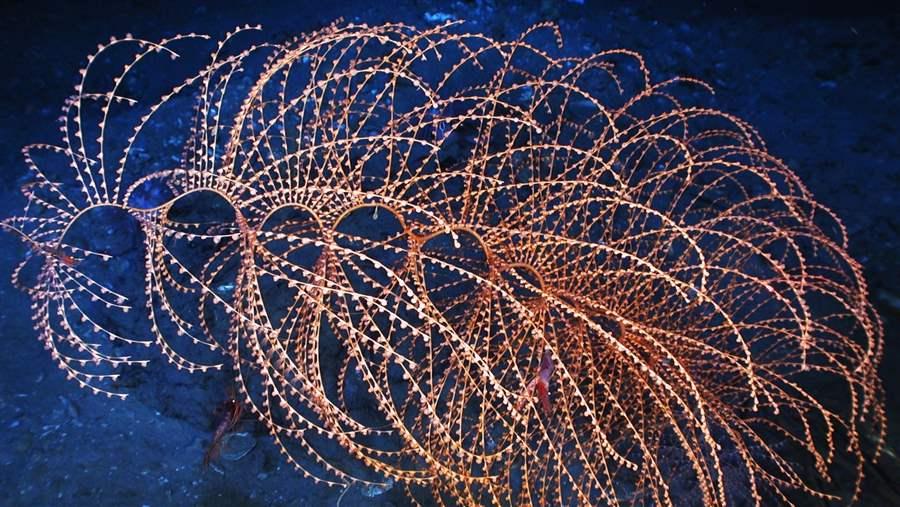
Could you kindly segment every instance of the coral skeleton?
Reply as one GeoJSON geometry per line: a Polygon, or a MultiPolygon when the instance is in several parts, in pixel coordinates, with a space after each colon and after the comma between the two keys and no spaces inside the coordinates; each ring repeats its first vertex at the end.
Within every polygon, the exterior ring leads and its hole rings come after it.
{"type": "Polygon", "coordinates": [[[861,496],[865,461],[878,458],[885,435],[884,396],[877,370],[882,353],[882,326],[870,303],[861,265],[849,256],[847,230],[743,120],[709,107],[710,86],[689,77],[655,82],[640,55],[622,48],[579,57],[567,55],[556,26],[544,23],[507,42],[470,32],[451,21],[425,30],[397,23],[375,26],[342,23],[280,43],[255,43],[258,27],[241,27],[218,41],[191,33],[153,42],[128,36],[105,43],[89,58],[60,118],[62,143],[27,146],[27,207],[1,226],[22,238],[28,251],[13,277],[31,296],[35,332],[67,378],[96,394],[126,398],[121,376],[159,356],[183,371],[229,371],[245,411],[265,426],[286,461],[316,484],[366,492],[401,491],[416,503],[515,505],[717,505],[793,503],[814,497],[851,503],[861,496]]]}

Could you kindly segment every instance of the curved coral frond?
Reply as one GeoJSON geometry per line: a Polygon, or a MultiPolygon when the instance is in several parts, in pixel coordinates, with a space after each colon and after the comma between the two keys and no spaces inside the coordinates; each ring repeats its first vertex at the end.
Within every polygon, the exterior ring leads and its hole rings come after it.
{"type": "Polygon", "coordinates": [[[247,408],[266,426],[288,462],[314,481],[336,486],[401,484],[411,497],[463,504],[673,505],[689,499],[707,505],[788,503],[803,497],[855,500],[860,492],[863,460],[879,453],[862,434],[884,435],[885,419],[877,369],[882,352],[881,323],[870,305],[861,266],[848,255],[845,228],[765,146],[756,131],[740,119],[701,104],[710,87],[688,77],[654,83],[640,55],[622,49],[583,58],[564,56],[555,26],[539,25],[511,42],[496,41],[452,23],[423,31],[400,23],[378,26],[338,25],[280,44],[243,44],[250,26],[231,33],[187,73],[180,68],[145,90],[133,90],[128,77],[197,50],[209,37],[191,34],[153,43],[126,36],[99,51],[132,50],[122,71],[105,81],[92,56],[62,117],[63,144],[33,146],[24,151],[33,176],[25,212],[2,223],[26,239],[32,251],[15,276],[32,296],[36,331],[62,370],[84,387],[118,397],[115,368],[148,361],[142,346],[155,347],[174,366],[191,371],[231,369],[247,408]],[[114,241],[93,236],[86,224],[107,227],[110,239],[130,230],[136,244],[111,251],[114,241]],[[107,267],[130,258],[127,270],[107,267]]]}

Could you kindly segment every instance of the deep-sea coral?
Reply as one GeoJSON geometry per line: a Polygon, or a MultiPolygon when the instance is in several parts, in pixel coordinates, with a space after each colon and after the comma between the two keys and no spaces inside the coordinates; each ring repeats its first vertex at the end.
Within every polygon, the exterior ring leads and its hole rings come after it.
{"type": "Polygon", "coordinates": [[[14,278],[33,298],[35,329],[58,366],[83,388],[121,398],[117,370],[147,363],[140,346],[154,347],[179,369],[229,369],[247,409],[264,424],[289,463],[316,482],[341,487],[400,487],[413,499],[465,504],[759,504],[810,497],[852,500],[859,496],[865,459],[876,458],[886,429],[878,367],[883,337],[858,263],[847,255],[847,234],[838,218],[818,202],[745,121],[701,105],[709,86],[685,77],[654,83],[639,54],[619,49],[578,58],[563,55],[555,26],[539,25],[511,42],[499,42],[448,23],[425,31],[402,25],[339,25],[280,44],[240,45],[251,26],[227,35],[204,63],[195,47],[209,38],[192,34],[152,43],[128,36],[111,42],[90,58],[60,120],[63,143],[25,148],[31,175],[25,212],[2,223],[31,248],[14,278]],[[109,61],[126,62],[110,73],[109,61]]]}

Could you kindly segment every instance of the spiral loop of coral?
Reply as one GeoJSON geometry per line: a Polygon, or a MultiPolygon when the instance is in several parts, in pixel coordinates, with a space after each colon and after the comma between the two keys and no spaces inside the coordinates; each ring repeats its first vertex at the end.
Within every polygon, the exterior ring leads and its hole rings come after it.
{"type": "Polygon", "coordinates": [[[281,44],[241,45],[249,26],[217,43],[210,59],[160,95],[134,92],[131,78],[207,40],[193,33],[155,43],[127,37],[103,46],[98,54],[132,51],[114,79],[90,80],[101,59],[93,55],[61,118],[64,144],[31,146],[24,151],[33,177],[26,212],[3,223],[23,236],[33,252],[16,271],[16,281],[32,294],[36,330],[62,370],[86,389],[121,397],[116,368],[147,364],[141,345],[153,346],[178,368],[194,371],[227,368],[234,376],[246,407],[265,425],[288,462],[320,484],[402,488],[413,498],[465,504],[679,504],[687,487],[703,505],[794,501],[803,496],[851,500],[859,496],[865,459],[877,457],[885,425],[880,379],[881,325],[869,303],[861,266],[847,254],[847,233],[837,217],[815,201],[793,172],[768,152],[754,129],[736,117],[690,102],[711,92],[704,83],[683,77],[654,84],[640,55],[619,49],[579,58],[562,56],[560,36],[552,25],[537,26],[511,42],[499,42],[450,24],[423,31],[400,25],[340,25],[281,44]],[[135,298],[102,275],[116,255],[75,242],[80,221],[101,209],[114,210],[139,227],[143,262],[128,273],[144,294],[135,298]],[[144,147],[170,117],[186,111],[191,120],[177,160],[144,147]],[[549,375],[548,408],[530,388],[542,371],[549,375]],[[143,323],[143,331],[129,334],[110,316],[124,313],[143,323]],[[162,195],[155,203],[140,195],[149,188],[162,195]]]}

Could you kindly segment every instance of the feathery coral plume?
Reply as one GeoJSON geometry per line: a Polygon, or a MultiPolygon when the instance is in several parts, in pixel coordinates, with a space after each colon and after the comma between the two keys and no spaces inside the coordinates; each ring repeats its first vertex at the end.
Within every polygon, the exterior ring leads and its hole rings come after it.
{"type": "Polygon", "coordinates": [[[860,494],[864,459],[877,456],[886,424],[877,369],[882,352],[881,322],[870,306],[860,265],[847,254],[847,232],[744,121],[698,103],[709,87],[688,77],[654,83],[639,54],[615,49],[583,58],[561,56],[561,37],[551,24],[537,26],[510,42],[500,42],[449,23],[425,31],[404,25],[336,25],[282,44],[241,44],[256,27],[242,27],[215,44],[207,62],[196,58],[209,37],[192,34],[155,42],[133,38],[115,39],[90,58],[61,118],[62,144],[28,146],[24,154],[33,176],[25,212],[2,223],[32,247],[14,278],[32,297],[36,332],[59,366],[75,382],[96,393],[122,397],[115,372],[121,365],[147,363],[141,346],[153,347],[178,368],[193,371],[229,368],[246,408],[267,427],[287,461],[317,483],[340,487],[399,487],[413,499],[463,504],[672,505],[689,500],[707,505],[788,503],[804,497],[855,501],[860,494]],[[125,63],[110,80],[97,70],[108,57],[125,63]],[[148,78],[146,70],[167,65],[174,70],[148,78]],[[115,243],[132,236],[140,247],[115,243]]]}

